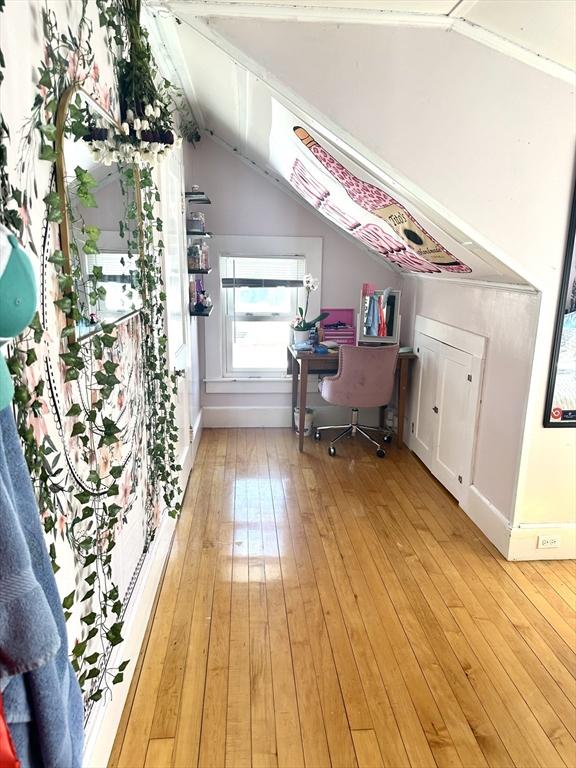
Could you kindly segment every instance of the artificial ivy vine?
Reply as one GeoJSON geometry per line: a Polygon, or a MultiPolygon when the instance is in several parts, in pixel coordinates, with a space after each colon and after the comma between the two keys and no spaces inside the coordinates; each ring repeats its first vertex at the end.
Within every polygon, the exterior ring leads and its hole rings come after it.
{"type": "MultiPolygon", "coordinates": [[[[75,589],[62,600],[66,618],[71,615],[73,606],[80,604],[82,631],[72,649],[72,661],[88,702],[100,699],[111,683],[121,682],[127,661],[112,671],[105,665],[110,648],[122,642],[122,602],[112,576],[112,557],[116,528],[127,512],[120,502],[118,480],[125,470],[125,463],[112,461],[103,473],[98,460],[99,452],[117,445],[123,433],[109,404],[116,401],[123,383],[118,377],[117,326],[105,325],[80,344],[73,331],[86,315],[85,299],[92,303],[102,298],[101,271],[95,266],[80,293],[79,255],[98,252],[98,229],[79,222],[79,236],[70,241],[71,265],[66,271],[64,254],[56,248],[47,259],[56,273],[60,292],[53,309],[63,317],[59,345],[64,384],[77,388],[59,424],[60,434],[75,440],[86,473],[65,473],[58,449],[48,435],[37,435],[32,422],[42,416],[45,399],[57,381],[47,368],[39,376],[37,346],[46,341],[41,317],[37,315],[29,330],[14,342],[8,364],[14,379],[16,419],[28,465],[35,487],[45,531],[56,536],[49,548],[54,570],[58,571],[56,533],[63,533],[71,547],[81,578],[75,589]]],[[[146,416],[146,514],[147,518],[146,549],[153,537],[156,507],[162,503],[171,515],[178,514],[178,467],[176,463],[175,377],[169,373],[165,329],[165,296],[162,285],[161,262],[163,256],[162,223],[156,212],[159,196],[149,167],[122,166],[124,188],[135,190],[136,173],[140,176],[142,231],[137,233],[134,208],[127,208],[121,224],[130,257],[135,259],[144,301],[140,312],[143,383],[142,409],[146,416]]],[[[55,14],[45,8],[42,15],[46,59],[40,64],[38,90],[20,149],[19,168],[23,192],[10,183],[7,166],[8,127],[0,114],[0,220],[33,245],[28,216],[33,198],[38,195],[34,175],[35,159],[55,162],[56,113],[60,99],[69,86],[83,83],[94,69],[94,57],[90,42],[93,29],[86,13],[87,0],[83,0],[77,31],[60,32],[55,14]]],[[[126,51],[132,54],[135,34],[147,44],[145,32],[139,26],[139,0],[97,0],[101,23],[111,35],[113,60],[121,86],[126,79],[126,51]]],[[[67,131],[81,141],[86,132],[86,114],[80,103],[72,103],[67,131]]],[[[45,197],[47,227],[61,223],[62,213],[58,194],[52,185],[45,197]]],[[[75,193],[90,204],[93,180],[86,169],[76,168],[75,193]]],[[[150,92],[156,77],[149,46],[137,67],[149,66],[146,87],[150,92]]],[[[165,82],[158,99],[167,107],[165,82]]],[[[0,51],[0,83],[4,62],[0,51]]],[[[127,97],[120,90],[120,102],[127,97]]],[[[146,101],[155,94],[146,92],[146,101]]]]}

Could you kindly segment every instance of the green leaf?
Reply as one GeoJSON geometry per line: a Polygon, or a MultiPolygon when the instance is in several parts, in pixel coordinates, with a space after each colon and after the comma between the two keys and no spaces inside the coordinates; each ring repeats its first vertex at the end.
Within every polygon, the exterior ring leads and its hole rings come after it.
{"type": "Polygon", "coordinates": [[[82,641],[77,643],[76,644],[72,650],[72,652],[73,656],[77,658],[81,656],[85,651],[86,649],[87,643],[86,641],[82,641]]]}
{"type": "Polygon", "coordinates": [[[52,162],[56,161],[57,155],[54,149],[51,145],[47,144],[42,144],[39,155],[39,159],[52,162]]]}
{"type": "Polygon", "coordinates": [[[80,422],[76,422],[72,430],[71,435],[73,437],[78,436],[76,435],[83,434],[86,430],[85,426],[84,424],[80,422]]]}
{"type": "Polygon", "coordinates": [[[94,623],[97,617],[96,613],[92,611],[88,614],[82,617],[80,620],[88,625],[90,625],[94,623]]]}
{"type": "Polygon", "coordinates": [[[75,597],[75,590],[72,591],[72,592],[63,599],[62,604],[64,609],[69,609],[73,606],[75,597]]]}
{"type": "Polygon", "coordinates": [[[66,414],[66,416],[72,417],[77,416],[81,413],[81,409],[80,405],[75,403],[70,408],[66,414]]]}
{"type": "Polygon", "coordinates": [[[64,381],[67,382],[78,380],[79,376],[79,371],[75,368],[71,367],[66,370],[64,381]]]}
{"type": "Polygon", "coordinates": [[[51,141],[54,141],[56,137],[56,126],[52,123],[48,123],[39,126],[39,130],[45,137],[51,141]]]}
{"type": "Polygon", "coordinates": [[[50,87],[51,83],[51,72],[45,68],[42,72],[40,79],[37,86],[46,88],[50,87]]]}
{"type": "Polygon", "coordinates": [[[99,473],[95,470],[91,470],[89,473],[87,478],[88,482],[92,483],[99,486],[101,483],[101,479],[99,473]]]}
{"type": "Polygon", "coordinates": [[[116,622],[106,633],[106,637],[109,641],[112,646],[116,645],[123,641],[121,634],[123,622],[116,622]]]}
{"type": "Polygon", "coordinates": [[[60,250],[55,250],[52,254],[48,259],[49,262],[60,266],[64,264],[64,253],[60,250]]]}

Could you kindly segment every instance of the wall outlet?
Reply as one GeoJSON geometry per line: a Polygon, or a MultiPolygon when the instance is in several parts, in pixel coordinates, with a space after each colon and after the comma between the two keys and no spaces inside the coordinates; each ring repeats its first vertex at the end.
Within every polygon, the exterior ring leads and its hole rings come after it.
{"type": "Polygon", "coordinates": [[[553,536],[543,535],[538,536],[538,541],[537,548],[556,548],[560,547],[560,540],[559,536],[553,536]]]}

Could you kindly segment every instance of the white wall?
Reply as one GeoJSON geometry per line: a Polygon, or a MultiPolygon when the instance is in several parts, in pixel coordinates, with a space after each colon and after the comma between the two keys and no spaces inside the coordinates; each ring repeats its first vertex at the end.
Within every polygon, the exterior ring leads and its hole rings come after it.
{"type": "MultiPolygon", "coordinates": [[[[332,229],[304,203],[297,202],[279,187],[278,183],[251,168],[236,155],[207,136],[195,147],[188,145],[185,152],[186,188],[196,183],[210,197],[213,205],[201,207],[206,216],[208,229],[218,235],[258,235],[304,237],[321,237],[323,242],[323,263],[321,279],[321,306],[354,307],[358,305],[363,282],[371,282],[381,286],[400,287],[400,279],[397,274],[371,256],[367,252],[332,229]]],[[[207,394],[203,388],[202,407],[260,407],[289,408],[291,394],[261,394],[207,394]]],[[[218,322],[214,314],[210,318],[202,319],[199,323],[218,322]]]]}

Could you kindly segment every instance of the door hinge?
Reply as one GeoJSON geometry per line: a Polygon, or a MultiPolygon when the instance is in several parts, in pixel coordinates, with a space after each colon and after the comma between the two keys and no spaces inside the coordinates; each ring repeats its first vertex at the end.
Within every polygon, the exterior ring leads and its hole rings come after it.
{"type": "Polygon", "coordinates": [[[467,380],[470,382],[472,382],[472,375],[470,374],[467,375],[467,380]]]}
{"type": "Polygon", "coordinates": [[[411,425],[411,433],[414,434],[414,422],[412,422],[411,425]]]}
{"type": "Polygon", "coordinates": [[[434,406],[432,410],[437,414],[438,414],[439,410],[437,406],[434,406]]]}
{"type": "Polygon", "coordinates": [[[418,346],[416,351],[417,351],[418,354],[420,351],[419,347],[418,346]]]}
{"type": "Polygon", "coordinates": [[[463,480],[461,475],[458,475],[458,481],[461,485],[463,482],[463,480]]]}

